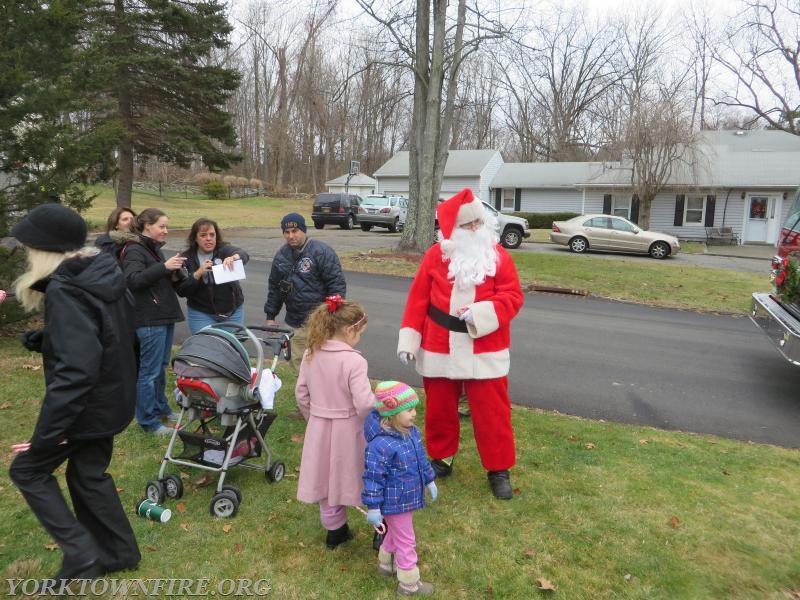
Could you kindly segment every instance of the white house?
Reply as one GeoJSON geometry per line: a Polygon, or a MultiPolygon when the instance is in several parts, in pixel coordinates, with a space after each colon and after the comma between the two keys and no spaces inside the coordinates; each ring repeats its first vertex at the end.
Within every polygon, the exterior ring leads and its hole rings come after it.
{"type": "MultiPolygon", "coordinates": [[[[498,150],[450,150],[446,164],[439,194],[442,198],[450,197],[465,187],[471,188],[476,195],[485,201],[490,202],[490,183],[503,164],[502,156],[498,150]]],[[[409,196],[409,152],[402,151],[397,153],[375,172],[374,176],[378,181],[378,194],[409,196]]]]}
{"type": "Polygon", "coordinates": [[[579,214],[584,212],[585,191],[578,186],[600,175],[603,171],[603,162],[562,162],[560,163],[504,163],[491,182],[492,202],[496,209],[506,212],[517,211],[538,213],[559,212],[574,212],[579,214]]]}
{"type": "MultiPolygon", "coordinates": [[[[800,136],[773,130],[750,131],[705,131],[700,134],[692,165],[675,169],[670,178],[667,188],[652,201],[650,229],[672,233],[684,239],[705,239],[705,227],[731,227],[743,243],[775,243],[790,206],[793,192],[800,184],[800,136]]],[[[638,199],[631,194],[630,170],[619,163],[609,163],[603,173],[577,186],[584,191],[583,213],[602,212],[623,215],[636,223],[638,217],[638,199]]]]}
{"type": "MultiPolygon", "coordinates": [[[[773,130],[752,131],[705,131],[700,133],[691,158],[685,165],[675,168],[664,191],[656,196],[651,205],[650,229],[672,233],[684,239],[706,239],[706,227],[730,227],[743,243],[775,243],[790,206],[793,192],[800,184],[800,136],[773,130]]],[[[450,150],[439,197],[447,198],[466,186],[499,210],[545,213],[568,212],[618,214],[638,223],[639,201],[632,192],[630,167],[618,162],[504,163],[498,150],[450,150]]],[[[408,195],[409,152],[398,152],[374,174],[379,193],[408,195]]]]}
{"type": "Polygon", "coordinates": [[[333,193],[352,193],[364,197],[368,195],[376,193],[377,185],[377,181],[371,177],[361,173],[351,176],[347,174],[325,182],[328,192],[333,193]]]}

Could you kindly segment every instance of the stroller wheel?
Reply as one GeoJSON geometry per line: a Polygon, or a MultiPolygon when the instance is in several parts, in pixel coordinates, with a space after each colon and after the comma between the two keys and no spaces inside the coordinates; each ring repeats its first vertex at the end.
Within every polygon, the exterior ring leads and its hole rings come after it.
{"type": "Polygon", "coordinates": [[[277,482],[282,480],[284,476],[285,472],[285,466],[283,462],[277,461],[271,466],[266,473],[267,480],[271,483],[277,482]]]}
{"type": "Polygon", "coordinates": [[[166,495],[165,491],[165,487],[162,481],[158,480],[152,480],[154,481],[149,481],[146,487],[145,495],[147,499],[157,504],[161,504],[164,500],[166,495]]]}
{"type": "Polygon", "coordinates": [[[214,495],[210,507],[210,512],[214,517],[221,518],[229,518],[235,516],[238,510],[239,502],[234,492],[230,490],[224,490],[214,495]]]}
{"type": "Polygon", "coordinates": [[[238,487],[234,485],[230,484],[224,484],[222,487],[222,492],[227,490],[233,492],[237,499],[240,504],[242,500],[242,494],[238,487]]]}
{"type": "Polygon", "coordinates": [[[184,488],[181,478],[177,475],[170,475],[163,480],[166,494],[169,498],[178,499],[183,496],[184,488]]]}

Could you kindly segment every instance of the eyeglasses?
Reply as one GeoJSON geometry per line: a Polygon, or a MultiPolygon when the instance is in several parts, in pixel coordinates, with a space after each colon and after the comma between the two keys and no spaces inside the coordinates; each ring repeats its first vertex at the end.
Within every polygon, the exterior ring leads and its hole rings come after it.
{"type": "Polygon", "coordinates": [[[459,225],[459,228],[469,230],[475,230],[481,227],[484,223],[483,219],[478,218],[472,221],[459,225]]]}

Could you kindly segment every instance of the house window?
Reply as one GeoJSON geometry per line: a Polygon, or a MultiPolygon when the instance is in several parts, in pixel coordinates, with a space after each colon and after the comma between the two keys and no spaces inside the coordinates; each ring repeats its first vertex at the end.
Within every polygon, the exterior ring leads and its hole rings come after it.
{"type": "Polygon", "coordinates": [[[514,211],[515,207],[515,192],[513,188],[511,189],[504,189],[503,201],[502,206],[502,211],[514,211]]]}
{"type": "Polygon", "coordinates": [[[622,217],[627,219],[630,218],[630,208],[631,202],[630,198],[615,196],[612,199],[611,215],[622,217]]]}
{"type": "Polygon", "coordinates": [[[704,217],[706,200],[705,196],[687,196],[686,199],[684,213],[684,224],[688,226],[695,225],[703,225],[704,221],[704,217]]]}

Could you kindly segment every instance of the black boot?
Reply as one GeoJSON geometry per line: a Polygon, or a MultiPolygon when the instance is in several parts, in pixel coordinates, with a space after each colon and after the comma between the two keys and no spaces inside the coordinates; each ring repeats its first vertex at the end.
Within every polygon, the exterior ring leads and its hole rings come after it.
{"type": "Polygon", "coordinates": [[[349,528],[347,522],[344,525],[337,529],[327,531],[326,542],[327,548],[332,550],[344,543],[354,538],[353,535],[349,528]]]}
{"type": "Polygon", "coordinates": [[[382,521],[383,529],[383,533],[379,533],[378,529],[375,530],[373,537],[373,541],[372,545],[374,550],[379,550],[383,542],[388,527],[385,520],[382,521]]]}
{"type": "Polygon", "coordinates": [[[452,472],[452,464],[454,457],[451,457],[446,459],[434,459],[430,461],[432,467],[435,473],[437,478],[441,479],[449,476],[452,472]]]}
{"type": "Polygon", "coordinates": [[[505,500],[511,499],[513,496],[513,490],[510,481],[509,470],[502,470],[500,471],[489,471],[487,475],[492,492],[495,498],[505,500]]]}

